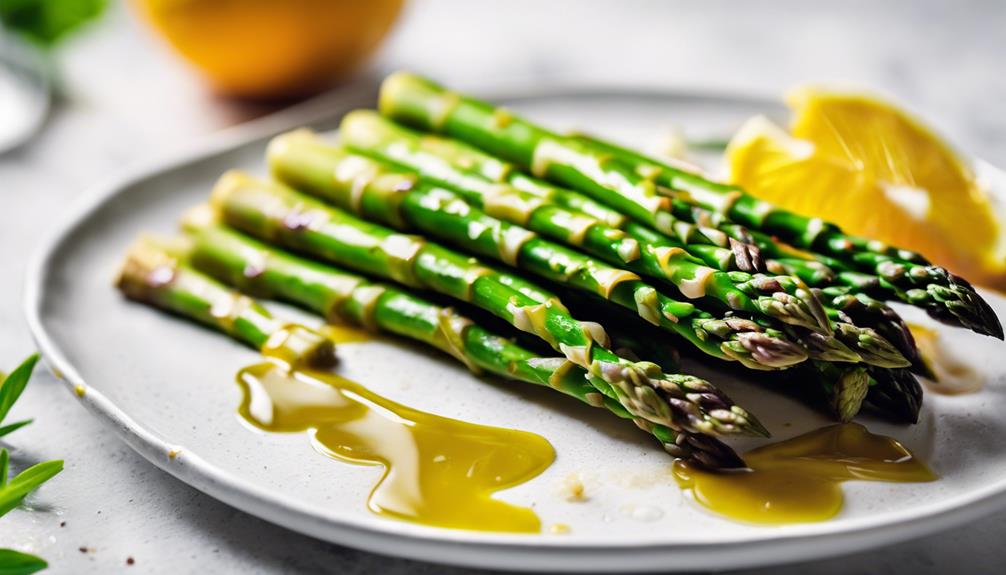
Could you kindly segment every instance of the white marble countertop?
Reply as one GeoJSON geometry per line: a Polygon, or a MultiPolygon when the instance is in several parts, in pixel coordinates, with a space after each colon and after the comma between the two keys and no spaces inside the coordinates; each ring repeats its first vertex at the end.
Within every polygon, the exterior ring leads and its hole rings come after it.
{"type": "MultiPolygon", "coordinates": [[[[799,0],[750,2],[665,2],[521,1],[469,3],[453,0],[414,1],[372,67],[375,74],[408,67],[466,87],[508,80],[581,81],[589,84],[702,88],[777,94],[798,82],[850,82],[884,91],[928,119],[964,150],[1006,166],[1006,77],[1001,72],[1006,50],[1006,2],[856,1],[813,5],[799,0]]],[[[47,374],[38,373],[13,415],[36,418],[35,423],[9,437],[16,466],[58,457],[66,460],[66,471],[30,499],[31,511],[17,510],[0,520],[0,545],[38,553],[50,561],[52,573],[181,573],[298,572],[381,573],[472,572],[389,558],[330,545],[279,528],[218,503],[157,470],[123,444],[47,374]]],[[[0,366],[10,369],[33,348],[21,313],[22,275],[32,247],[47,231],[47,223],[81,192],[111,172],[269,110],[217,100],[120,6],[103,21],[57,54],[66,89],[43,133],[29,145],[0,158],[0,243],[0,366]]],[[[894,573],[995,572],[1005,558],[1006,515],[1000,514],[950,532],[849,557],[772,569],[772,573],[894,573]]]]}

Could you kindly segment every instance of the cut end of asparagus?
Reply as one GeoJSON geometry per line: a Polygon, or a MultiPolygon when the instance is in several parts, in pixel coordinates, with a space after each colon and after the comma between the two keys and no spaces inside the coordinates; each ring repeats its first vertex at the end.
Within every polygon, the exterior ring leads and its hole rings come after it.
{"type": "Polygon", "coordinates": [[[208,203],[202,203],[186,211],[183,215],[179,223],[181,230],[187,233],[194,233],[199,231],[220,224],[220,218],[218,212],[208,203]]]}
{"type": "Polygon", "coordinates": [[[233,169],[226,172],[221,176],[214,185],[210,195],[210,204],[213,209],[217,209],[226,203],[226,199],[235,189],[239,189],[243,186],[255,183],[255,179],[247,173],[240,170],[233,169]]]}
{"type": "Polygon", "coordinates": [[[180,261],[188,251],[188,242],[181,238],[171,238],[149,235],[144,235],[132,245],[114,283],[122,293],[131,299],[144,302],[151,302],[155,289],[173,281],[180,261]]]}
{"type": "Polygon", "coordinates": [[[273,333],[262,348],[261,352],[264,356],[282,363],[292,369],[330,367],[336,363],[335,345],[331,340],[314,330],[298,324],[290,324],[273,333]]]}
{"type": "Polygon", "coordinates": [[[439,126],[431,126],[429,120],[433,117],[441,117],[443,110],[426,110],[428,103],[442,104],[440,99],[445,93],[444,89],[427,79],[407,71],[398,71],[388,76],[381,84],[378,102],[378,109],[384,115],[403,120],[428,130],[434,130],[439,126]],[[417,106],[422,111],[413,111],[417,106]]]}
{"type": "Polygon", "coordinates": [[[350,147],[364,150],[374,148],[384,142],[398,138],[401,132],[401,127],[398,133],[392,130],[388,120],[382,117],[374,110],[361,109],[350,112],[343,117],[339,129],[342,140],[350,147]]]}
{"type": "Polygon", "coordinates": [[[902,355],[895,346],[871,328],[866,328],[839,321],[836,325],[836,337],[858,354],[864,363],[884,368],[899,368],[911,366],[911,362],[902,355]]]}

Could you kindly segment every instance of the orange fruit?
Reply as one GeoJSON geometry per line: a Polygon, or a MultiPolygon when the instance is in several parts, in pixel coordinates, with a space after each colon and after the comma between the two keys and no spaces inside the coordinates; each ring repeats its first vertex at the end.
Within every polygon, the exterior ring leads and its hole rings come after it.
{"type": "Polygon", "coordinates": [[[401,8],[402,0],[135,0],[146,18],[186,59],[199,68],[218,90],[231,95],[260,98],[277,98],[307,94],[324,88],[353,70],[374,50],[390,28],[401,8]]]}
{"type": "Polygon", "coordinates": [[[799,213],[835,222],[847,231],[917,251],[941,265],[976,282],[994,287],[1006,287],[1006,238],[987,193],[976,180],[971,167],[925,125],[893,105],[870,96],[806,88],[791,91],[786,101],[795,114],[788,133],[761,116],[750,120],[737,132],[726,150],[731,179],[752,194],[799,213]]]}

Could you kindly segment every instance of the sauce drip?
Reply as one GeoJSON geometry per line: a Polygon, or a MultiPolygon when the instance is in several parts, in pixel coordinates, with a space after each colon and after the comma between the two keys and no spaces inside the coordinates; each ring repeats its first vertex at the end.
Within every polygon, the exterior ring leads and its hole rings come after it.
{"type": "Polygon", "coordinates": [[[985,384],[985,378],[974,369],[952,355],[941,341],[939,331],[918,324],[907,324],[925,361],[937,378],[935,382],[923,379],[927,389],[942,395],[957,395],[973,393],[981,390],[985,384]]]}
{"type": "Polygon", "coordinates": [[[472,424],[419,411],[381,397],[354,382],[328,372],[302,371],[291,372],[276,363],[264,363],[243,369],[236,377],[244,395],[238,412],[250,424],[265,431],[287,433],[308,432],[317,451],[348,463],[382,465],[386,471],[369,496],[368,508],[376,514],[427,525],[485,531],[539,532],[542,524],[533,510],[491,498],[493,493],[526,482],[543,472],[553,461],[556,454],[547,439],[533,433],[472,424]]]}
{"type": "Polygon", "coordinates": [[[680,487],[691,490],[696,500],[705,507],[736,520],[765,524],[778,524],[823,521],[836,515],[843,506],[842,482],[849,480],[900,482],[926,482],[936,480],[936,476],[905,447],[892,438],[873,434],[859,424],[850,423],[830,426],[784,441],[753,450],[745,456],[749,469],[732,472],[711,472],[681,461],[674,462],[674,476],[680,487]]]}
{"type": "Polygon", "coordinates": [[[320,330],[322,334],[337,344],[356,343],[369,341],[374,339],[374,334],[363,329],[357,327],[341,324],[325,324],[320,330]]]}

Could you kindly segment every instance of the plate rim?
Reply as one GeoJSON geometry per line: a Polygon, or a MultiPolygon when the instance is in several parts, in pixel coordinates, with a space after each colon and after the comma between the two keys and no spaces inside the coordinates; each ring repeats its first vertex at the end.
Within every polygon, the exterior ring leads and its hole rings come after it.
{"type": "MultiPolygon", "coordinates": [[[[931,534],[1006,508],[1006,476],[959,496],[886,514],[882,522],[865,517],[845,521],[838,529],[833,522],[767,528],[728,542],[698,539],[675,543],[653,540],[611,542],[588,536],[519,535],[442,529],[371,517],[328,517],[286,495],[264,489],[214,466],[186,447],[176,445],[143,426],[83,379],[44,326],[43,308],[52,261],[67,239],[104,205],[143,181],[268,137],[285,129],[336,119],[375,90],[369,82],[338,91],[231,128],[127,168],[86,190],[48,233],[28,262],[24,287],[24,309],[30,333],[52,374],[92,413],[113,429],[118,437],[156,467],[219,501],[268,521],[313,537],[386,555],[459,565],[527,570],[540,569],[608,571],[630,568],[645,570],[680,570],[711,567],[708,553],[717,551],[717,568],[780,564],[839,555],[931,534]],[[823,539],[828,545],[807,545],[823,539]]],[[[656,100],[691,99],[743,102],[778,108],[780,102],[763,95],[711,90],[640,86],[599,86],[579,81],[545,85],[510,83],[476,90],[492,100],[507,101],[595,97],[643,98],[656,100]]],[[[991,169],[1003,178],[1003,172],[976,158],[981,170],[991,169]]]]}

